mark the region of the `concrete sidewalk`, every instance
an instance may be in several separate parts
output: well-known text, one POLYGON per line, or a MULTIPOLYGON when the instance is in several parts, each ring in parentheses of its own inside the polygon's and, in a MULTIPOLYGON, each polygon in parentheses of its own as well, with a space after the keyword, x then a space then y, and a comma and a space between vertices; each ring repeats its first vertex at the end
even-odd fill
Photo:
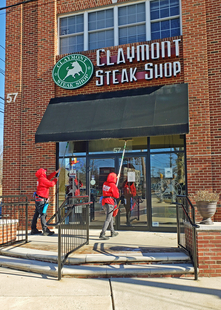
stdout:
MULTIPOLYGON (((86 255, 87 254, 115 253, 132 252, 137 253, 141 252, 141 249, 147 251, 159 250, 163 248, 177 248, 177 233, 154 232, 134 231, 119 231, 119 235, 117 237, 111 238, 108 240, 103 240, 99 239, 100 230, 94 229, 90 229, 89 234, 89 245, 86 245, 76 251, 75 251, 73 255, 80 254, 86 255)), ((29 243, 22 245, 22 248, 29 249, 33 249, 40 250, 44 251, 57 252, 58 239, 57 238, 57 229, 52 229, 56 232, 53 236, 33 235, 28 234, 29 243)), ((106 235, 109 236, 111 232, 107 232, 106 235)))
POLYGON ((44 308, 48 310, 69 310, 141 310, 145 309, 152 310, 184 310, 188 309, 201 310, 221 310, 221 278, 201 278, 197 281, 187 278, 183 279, 177 278, 138 278, 96 279, 62 278, 61 282, 48 276, 12 270, 4 268, 0 268, 0 300, 1 310, 38 310, 44 308))

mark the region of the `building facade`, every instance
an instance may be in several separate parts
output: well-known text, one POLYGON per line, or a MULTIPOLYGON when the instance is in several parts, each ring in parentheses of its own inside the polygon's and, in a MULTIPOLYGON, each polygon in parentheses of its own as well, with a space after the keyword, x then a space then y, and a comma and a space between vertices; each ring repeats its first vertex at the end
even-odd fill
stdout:
MULTIPOLYGON (((221 193, 220 176, 221 85, 219 77, 221 60, 220 44, 221 40, 221 3, 214 0, 171 0, 121 1, 113 0, 91 1, 60 1, 38 0, 8 8, 6 22, 6 52, 4 141, 3 194, 25 194, 31 199, 36 187, 35 171, 43 166, 51 172, 61 166, 58 188, 51 191, 50 216, 70 192, 75 180, 81 180, 80 192, 90 194, 93 205, 90 211, 90 227, 101 227, 105 215, 99 202, 102 184, 108 173, 114 171, 118 173, 124 148, 125 154, 122 166, 119 185, 122 196, 122 204, 116 223, 117 229, 168 230, 173 231, 176 227, 176 213, 173 203, 177 194, 194 195, 200 188, 221 193), (132 182, 137 190, 135 195, 128 195, 124 181, 132 182)), ((213 220, 221 222, 221 210, 219 204, 213 220)), ((16 0, 7 0, 7 6, 15 4, 16 0)), ((30 207, 30 220, 34 212, 30 207)))

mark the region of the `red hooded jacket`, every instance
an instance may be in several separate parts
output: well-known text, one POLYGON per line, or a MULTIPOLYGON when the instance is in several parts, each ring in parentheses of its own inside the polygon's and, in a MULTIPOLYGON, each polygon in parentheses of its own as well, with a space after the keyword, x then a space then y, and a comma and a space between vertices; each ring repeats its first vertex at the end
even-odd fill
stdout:
POLYGON ((136 196, 136 188, 133 182, 128 183, 127 180, 123 185, 123 191, 124 195, 131 194, 133 197, 136 196))
POLYGON ((52 173, 48 176, 46 176, 46 170, 42 168, 40 168, 35 174, 38 179, 37 184, 37 189, 36 194, 41 197, 46 198, 48 198, 49 194, 49 188, 54 186, 57 182, 57 181, 56 177, 54 180, 50 181, 56 174, 57 173, 56 171, 52 173))
POLYGON ((105 203, 113 205, 115 205, 114 199, 110 198, 105 198, 105 196, 112 197, 117 198, 115 199, 119 198, 119 191, 116 185, 117 177, 118 176, 114 173, 110 173, 107 178, 107 181, 104 182, 103 187, 103 194, 102 205, 106 204, 105 203))

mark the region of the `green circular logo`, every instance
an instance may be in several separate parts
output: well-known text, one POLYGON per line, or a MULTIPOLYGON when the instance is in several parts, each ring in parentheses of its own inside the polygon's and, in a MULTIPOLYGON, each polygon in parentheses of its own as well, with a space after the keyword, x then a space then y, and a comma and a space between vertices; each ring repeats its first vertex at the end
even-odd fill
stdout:
POLYGON ((90 79, 92 77, 94 66, 93 68, 93 64, 89 58, 83 55, 79 54, 73 54, 66 56, 59 60, 55 65, 53 69, 52 76, 55 83, 62 88, 67 89, 75 89, 81 87, 87 83, 90 79))

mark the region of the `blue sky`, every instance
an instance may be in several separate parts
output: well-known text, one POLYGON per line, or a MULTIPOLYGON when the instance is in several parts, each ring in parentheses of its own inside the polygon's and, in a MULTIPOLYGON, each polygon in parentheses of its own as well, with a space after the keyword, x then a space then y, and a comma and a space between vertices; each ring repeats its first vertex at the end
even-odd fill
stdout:
MULTIPOLYGON (((0 97, 4 98, 4 74, 3 76, 2 72, 5 71, 5 49, 4 51, 5 45, 5 20, 6 14, 5 10, 1 10, 3 11, 0 11, 0 97)), ((4 108, 3 101, 4 100, 0 99, 0 144, 3 144, 3 129, 4 115, 2 112, 4 108)), ((5 7, 6 4, 6 0, 0 0, 0 7, 5 7)))

